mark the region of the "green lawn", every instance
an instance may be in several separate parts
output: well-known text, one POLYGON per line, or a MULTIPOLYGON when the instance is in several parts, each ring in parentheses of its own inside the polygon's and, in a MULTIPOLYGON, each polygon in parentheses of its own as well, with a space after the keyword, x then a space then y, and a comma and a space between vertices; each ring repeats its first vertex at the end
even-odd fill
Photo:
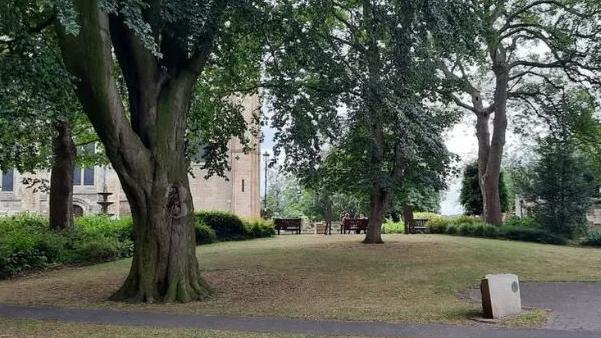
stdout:
POLYGON ((233 337, 256 338, 301 338, 307 336, 297 335, 267 334, 210 330, 161 328, 124 326, 96 325, 69 323, 64 323, 52 321, 30 320, 8 320, 0 319, 0 337, 22 338, 27 337, 38 337, 71 338, 77 337, 98 338, 110 337, 117 338, 132 338, 137 337, 141 338, 152 337, 156 337, 165 338, 169 337, 178 338, 201 337, 206 338, 228 338, 233 337))
POLYGON ((222 243, 198 247, 198 257, 205 277, 216 291, 207 301, 185 304, 167 304, 137 305, 105 301, 126 276, 130 262, 126 260, 88 267, 68 268, 0 282, 0 303, 10 303, 78 307, 107 307, 130 310, 170 311, 190 313, 299 317, 303 318, 424 322, 463 322, 478 312, 480 305, 461 300, 457 294, 464 288, 477 286, 480 278, 487 273, 517 273, 523 281, 601 281, 601 250, 506 241, 434 235, 386 235, 384 245, 364 245, 360 243, 362 236, 287 236, 270 239, 222 243))

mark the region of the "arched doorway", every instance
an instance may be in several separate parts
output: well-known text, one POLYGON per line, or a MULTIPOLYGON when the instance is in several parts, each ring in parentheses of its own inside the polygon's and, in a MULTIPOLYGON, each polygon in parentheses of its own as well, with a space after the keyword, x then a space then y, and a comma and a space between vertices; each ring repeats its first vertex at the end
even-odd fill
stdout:
POLYGON ((73 204, 73 213, 74 217, 78 217, 83 216, 84 212, 83 208, 81 206, 73 204))

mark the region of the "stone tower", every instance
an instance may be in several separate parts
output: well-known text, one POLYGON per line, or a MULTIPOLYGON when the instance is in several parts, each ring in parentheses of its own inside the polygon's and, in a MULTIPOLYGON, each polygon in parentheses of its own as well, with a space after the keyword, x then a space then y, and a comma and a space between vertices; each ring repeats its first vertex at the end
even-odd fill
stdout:
MULTIPOLYGON (((213 177, 205 179, 206 172, 200 169, 201 164, 193 164, 194 178, 190 177, 190 182, 195 210, 218 210, 229 211, 244 217, 260 217, 260 149, 259 140, 255 135, 247 134, 251 139, 252 150, 245 154, 242 144, 235 138, 229 141, 229 159, 231 171, 226 174, 227 179, 220 177, 213 177)), ((256 122, 254 117, 260 114, 261 105, 259 95, 252 95, 240 99, 244 109, 244 117, 249 125, 249 129, 257 129, 256 122)))

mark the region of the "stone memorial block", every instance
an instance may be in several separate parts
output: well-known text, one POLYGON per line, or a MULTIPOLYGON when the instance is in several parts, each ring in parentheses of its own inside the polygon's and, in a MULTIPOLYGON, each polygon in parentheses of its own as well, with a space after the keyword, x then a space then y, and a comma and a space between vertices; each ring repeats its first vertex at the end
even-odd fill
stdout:
POLYGON ((485 318, 495 319, 517 314, 521 313, 521 300, 518 276, 513 274, 489 274, 484 277, 481 282, 482 304, 485 318))

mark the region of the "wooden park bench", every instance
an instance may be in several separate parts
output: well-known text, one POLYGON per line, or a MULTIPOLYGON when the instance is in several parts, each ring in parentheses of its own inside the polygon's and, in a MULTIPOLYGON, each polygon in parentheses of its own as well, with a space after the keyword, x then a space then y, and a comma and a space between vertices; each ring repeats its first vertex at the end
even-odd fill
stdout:
POLYGON ((345 234, 348 232, 349 234, 353 231, 358 234, 362 231, 366 233, 367 228, 368 224, 368 219, 345 219, 342 224, 342 229, 345 234))
POLYGON ((429 232, 428 226, 427 225, 428 219, 413 219, 411 223, 410 221, 408 225, 409 233, 410 234, 415 234, 420 233, 424 234, 429 232))
POLYGON ((286 219, 274 219, 274 226, 279 236, 280 232, 281 231, 292 231, 297 234, 301 234, 302 219, 300 218, 288 218, 286 219))

